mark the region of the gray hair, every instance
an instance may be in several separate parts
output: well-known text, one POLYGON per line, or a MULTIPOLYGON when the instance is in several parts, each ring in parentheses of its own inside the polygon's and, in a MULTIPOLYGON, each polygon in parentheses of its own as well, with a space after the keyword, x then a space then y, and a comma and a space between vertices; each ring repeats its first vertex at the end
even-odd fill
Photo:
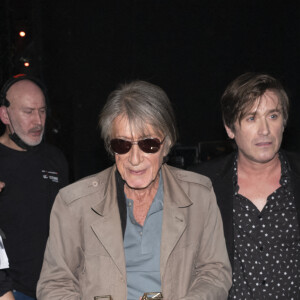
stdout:
POLYGON ((130 83, 121 85, 109 95, 107 101, 100 114, 99 121, 99 125, 101 129, 101 136, 104 141, 106 149, 109 153, 113 155, 110 145, 112 130, 112 125, 115 118, 122 115, 127 117, 131 127, 137 130, 143 135, 146 129, 146 125, 150 125, 157 134, 163 134, 166 143, 169 147, 167 153, 175 143, 177 138, 177 132, 174 112, 170 100, 164 91, 159 87, 153 84, 143 81, 138 80, 130 83))

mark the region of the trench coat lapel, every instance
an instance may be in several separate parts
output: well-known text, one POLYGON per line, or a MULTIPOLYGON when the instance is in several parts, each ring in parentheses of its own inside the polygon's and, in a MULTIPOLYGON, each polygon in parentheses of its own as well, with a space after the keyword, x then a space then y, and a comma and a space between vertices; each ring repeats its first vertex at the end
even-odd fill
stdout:
POLYGON ((178 241, 181 236, 185 230, 187 225, 187 219, 186 212, 185 208, 191 205, 192 201, 188 197, 184 191, 178 186, 177 180, 167 167, 169 166, 163 166, 162 171, 164 183, 164 209, 163 214, 162 237, 161 246, 160 269, 161 275, 163 278, 166 267, 167 261, 170 255, 178 241))
POLYGON ((95 206, 92 209, 99 215, 99 219, 91 225, 93 231, 103 246, 109 254, 119 270, 125 280, 126 276, 126 267, 124 251, 123 246, 123 239, 120 219, 120 215, 118 207, 117 200, 115 177, 115 168, 113 168, 107 183, 105 183, 107 190, 104 195, 100 202, 95 206))

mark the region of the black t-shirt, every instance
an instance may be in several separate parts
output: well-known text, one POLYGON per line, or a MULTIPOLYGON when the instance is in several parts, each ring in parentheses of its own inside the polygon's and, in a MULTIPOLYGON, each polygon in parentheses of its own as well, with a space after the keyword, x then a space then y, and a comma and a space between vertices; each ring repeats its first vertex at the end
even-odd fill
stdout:
POLYGON ((0 143, 0 181, 5 182, 5 187, 0 194, 0 227, 6 235, 4 242, 5 247, 9 261, 10 267, 7 271, 13 282, 13 288, 31 297, 35 297, 37 283, 41 269, 45 247, 49 232, 49 217, 53 202, 60 188, 64 187, 68 182, 68 168, 66 160, 62 152, 55 147, 48 144, 42 143, 33 150, 27 151, 17 151, 6 147, 0 143))
POLYGON ((0 297, 7 293, 7 292, 12 290, 12 281, 10 277, 9 277, 7 273, 7 269, 0 269, 0 297))

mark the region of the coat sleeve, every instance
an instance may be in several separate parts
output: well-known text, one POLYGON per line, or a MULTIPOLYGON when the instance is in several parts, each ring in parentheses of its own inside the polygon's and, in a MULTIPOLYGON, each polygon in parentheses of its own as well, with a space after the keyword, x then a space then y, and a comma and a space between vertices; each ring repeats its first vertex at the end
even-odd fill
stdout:
POLYGON ((58 194, 53 206, 50 219, 50 232, 45 252, 43 266, 37 288, 37 298, 43 300, 57 300, 61 299, 76 300, 81 299, 79 285, 79 277, 82 270, 81 266, 82 258, 82 251, 80 245, 80 222, 72 213, 71 209, 61 198, 60 194, 58 194))
MULTIPOLYGON (((228 256, 225 243, 222 220, 220 214, 216 201, 215 195, 211 187, 210 196, 210 200, 208 204, 206 213, 201 214, 205 218, 203 232, 199 244, 199 250, 195 259, 193 272, 194 276, 187 294, 180 300, 226 300, 228 296, 228 292, 232 283, 232 274, 231 267, 228 256)), ((199 223, 195 222, 195 226, 199 223)))

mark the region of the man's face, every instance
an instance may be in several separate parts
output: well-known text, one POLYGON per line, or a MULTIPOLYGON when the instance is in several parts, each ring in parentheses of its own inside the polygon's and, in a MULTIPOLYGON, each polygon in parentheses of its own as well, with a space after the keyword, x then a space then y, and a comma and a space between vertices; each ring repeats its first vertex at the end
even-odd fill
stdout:
POLYGON ((46 118, 46 108, 44 95, 41 89, 31 81, 23 80, 14 84, 7 92, 7 98, 10 102, 10 105, 7 109, 8 114, 10 119, 8 124, 12 133, 14 132, 27 144, 31 146, 37 145, 41 142, 43 137, 46 118))
MULTIPOLYGON (((115 159, 118 171, 123 179, 131 189, 141 189, 150 188, 158 179, 158 173, 161 167, 163 161, 163 157, 167 154, 167 147, 166 142, 163 142, 158 152, 154 153, 146 153, 141 150, 137 144, 133 144, 129 152, 125 154, 115 154, 115 159)), ((140 136, 136 130, 132 129, 126 117, 122 116, 119 116, 114 120, 113 125, 112 138, 117 138, 129 141, 137 141, 144 138, 156 138, 162 141, 164 137, 156 134, 151 126, 145 124, 145 128, 146 136, 140 136)))
POLYGON ((253 106, 240 122, 238 120, 234 125, 234 131, 225 126, 227 133, 230 138, 234 138, 238 147, 239 159, 245 159, 248 161, 258 163, 267 163, 276 157, 281 144, 284 127, 282 112, 278 97, 273 91, 268 90, 262 95, 261 99, 257 99, 253 106))

